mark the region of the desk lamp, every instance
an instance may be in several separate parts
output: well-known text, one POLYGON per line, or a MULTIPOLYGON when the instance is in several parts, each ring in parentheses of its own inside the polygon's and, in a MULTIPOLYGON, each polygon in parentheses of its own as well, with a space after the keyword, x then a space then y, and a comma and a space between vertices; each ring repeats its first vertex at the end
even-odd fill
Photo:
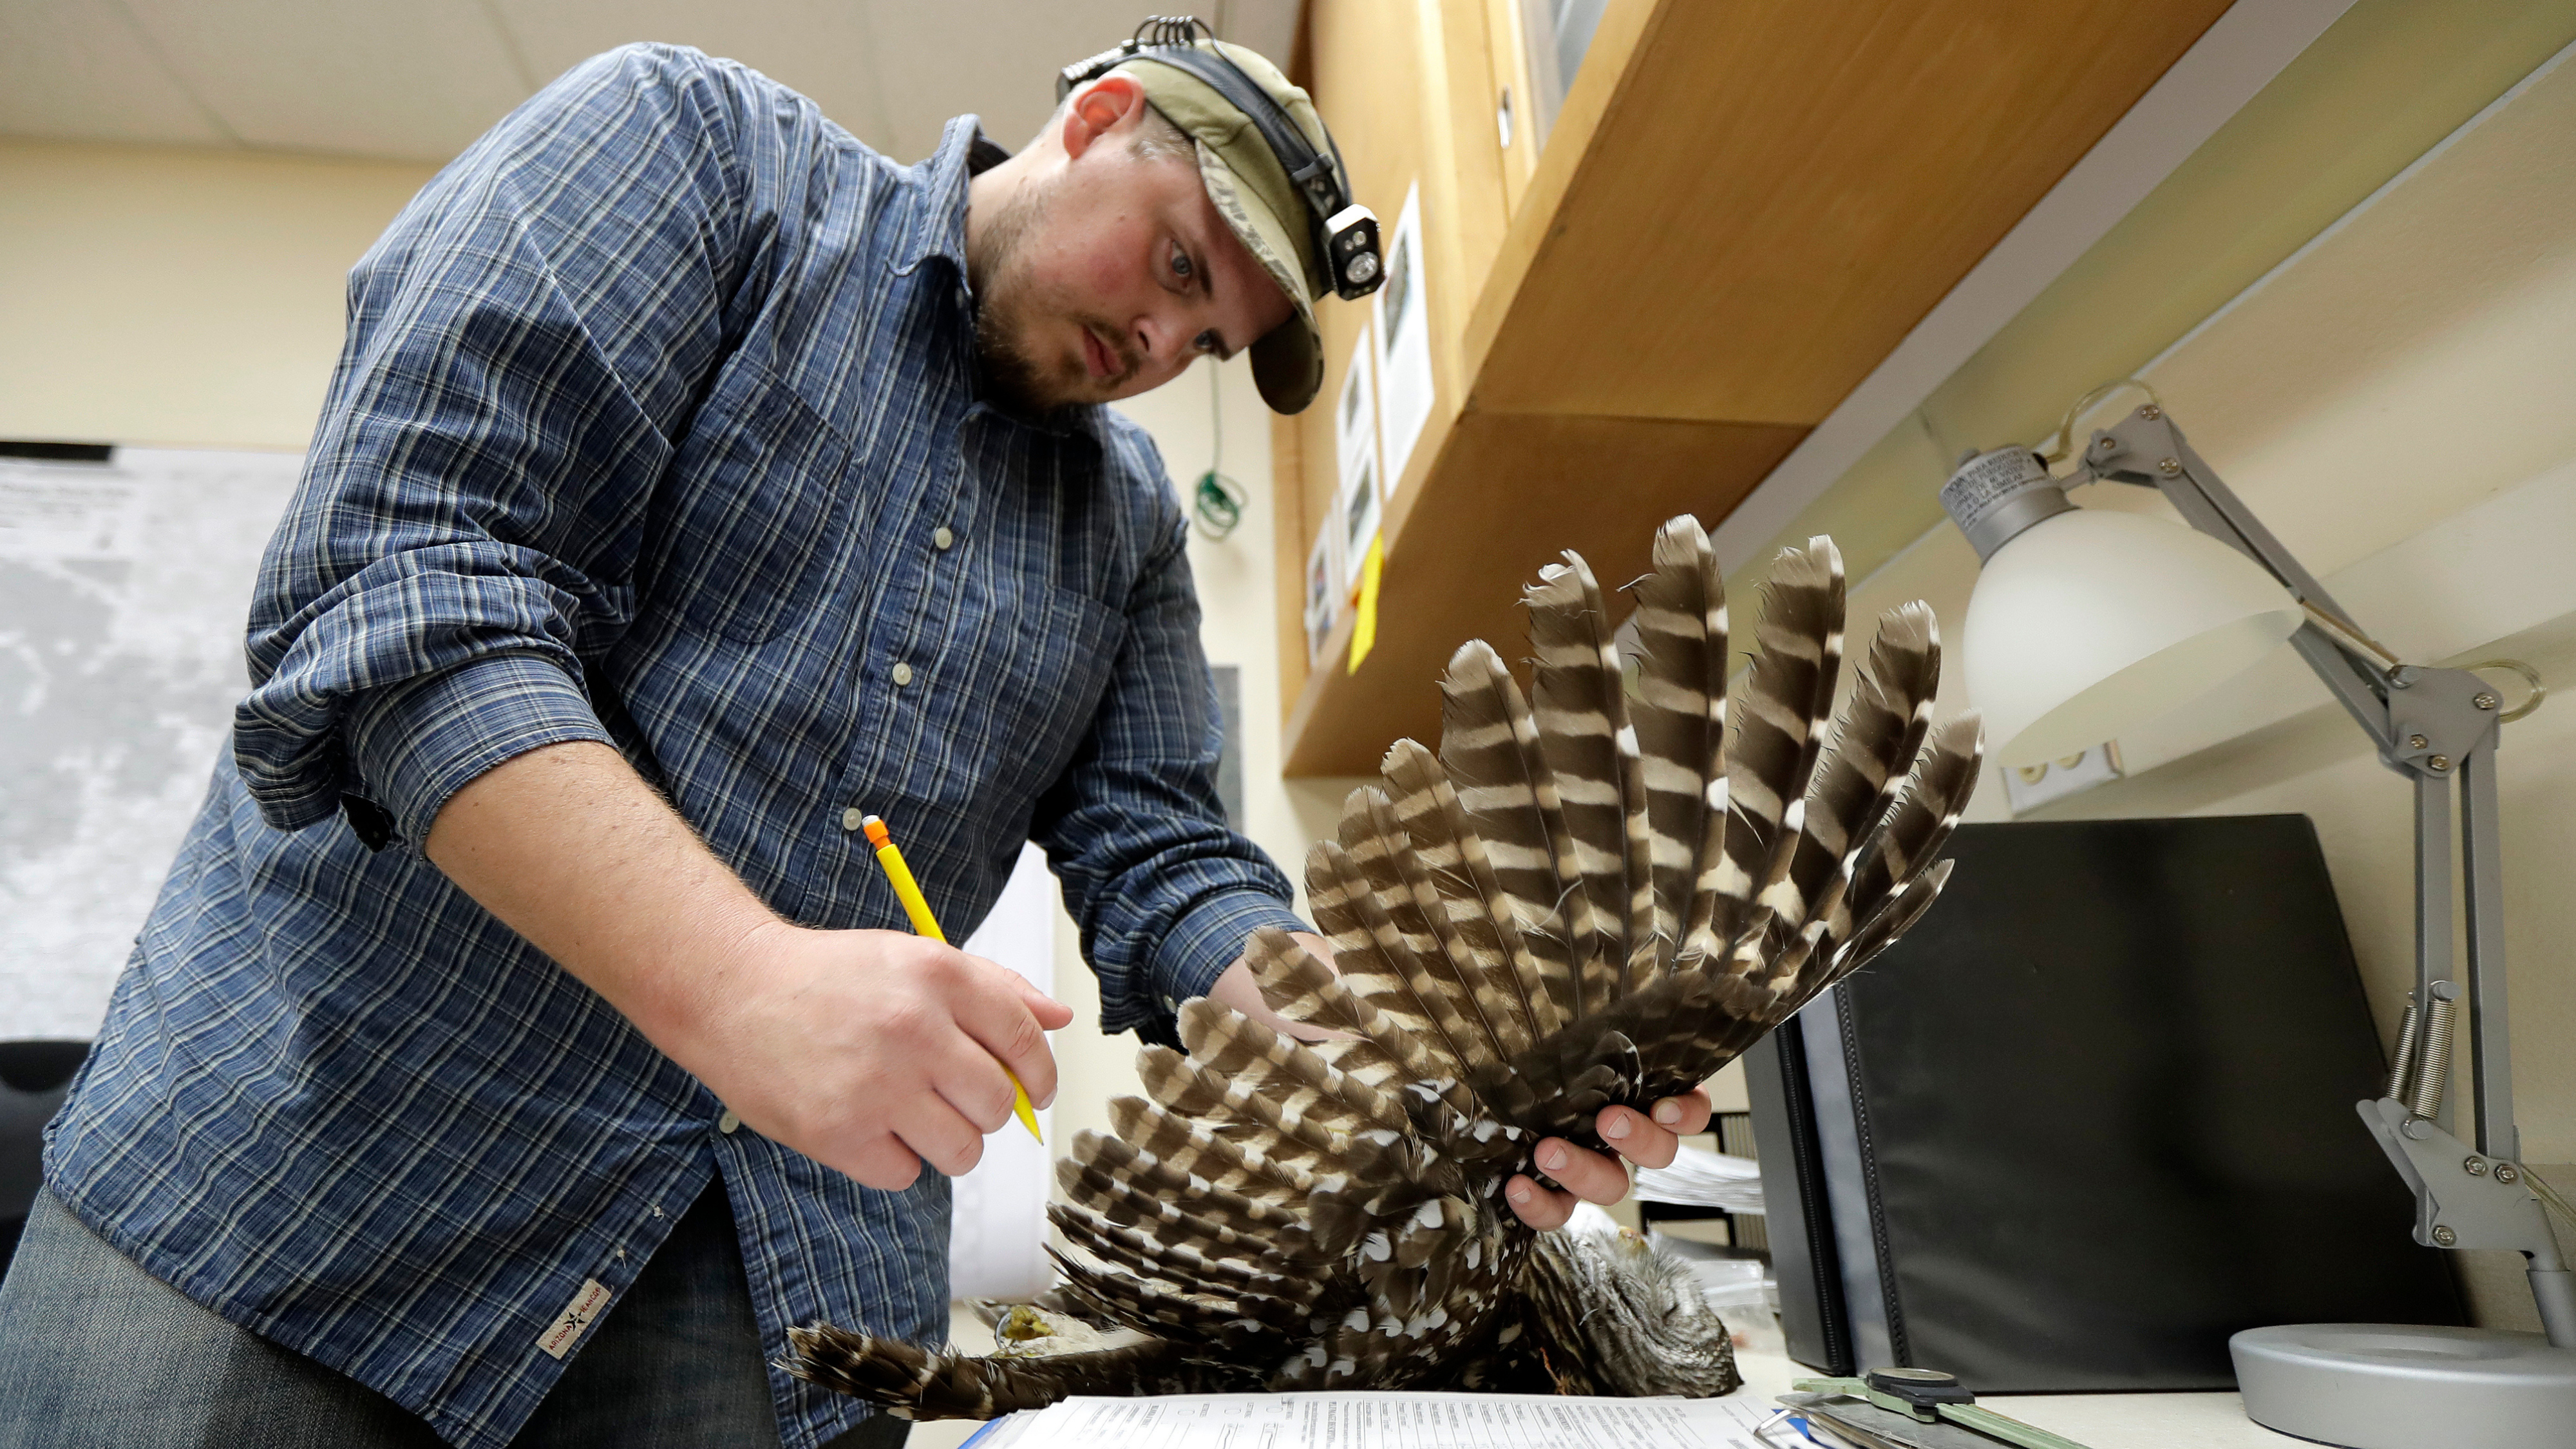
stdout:
POLYGON ((2091 747, 2248 669, 2285 638, 2377 745, 2382 762, 2414 785, 2418 968, 2383 1096, 2357 1104, 2362 1120, 2416 1196, 2416 1241, 2447 1249, 2511 1249, 2524 1253, 2544 1336, 2448 1327, 2334 1324, 2261 1327, 2234 1334, 2230 1347, 2249 1417, 2274 1429, 2347 1449, 2504 1449, 2566 1442, 2576 1419, 2576 1286, 2551 1233, 2541 1194, 2567 1205, 2522 1166, 2512 1111, 2494 754, 2501 725, 2538 705, 2541 681, 2517 662, 2452 670, 2405 664, 2371 639, 2196 454, 2161 406, 2151 402, 2093 436, 2062 479, 2030 448, 2002 448, 1965 457, 1940 492, 1941 503, 1977 551, 1983 568, 1965 619, 1964 676, 2000 764, 2029 765, 2091 747), (2092 480, 2158 487, 2188 523, 2074 506, 2064 488, 2092 480), (2455 1015, 2464 996, 2470 1013, 2475 1146, 2454 1137, 2447 1090, 2455 1015), (2451 790, 2460 794, 2467 965, 2465 992, 2452 962, 2451 790), (2482 668, 2522 673, 2532 698, 2508 712, 2482 668))

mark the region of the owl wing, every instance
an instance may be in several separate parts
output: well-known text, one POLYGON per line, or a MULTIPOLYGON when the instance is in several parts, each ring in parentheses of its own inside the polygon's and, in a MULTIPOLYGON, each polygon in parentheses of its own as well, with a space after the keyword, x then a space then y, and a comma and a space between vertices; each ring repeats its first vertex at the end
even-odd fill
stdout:
MULTIPOLYGON (((1458 650, 1444 676, 1441 749, 1400 740, 1307 861, 1308 896, 1330 965, 1276 929, 1254 932, 1245 953, 1269 1007, 1322 1039, 1301 1041, 1205 999, 1180 1011, 1181 1051, 1149 1047, 1138 1059, 1146 1096, 1112 1103, 1113 1135, 1081 1134, 1058 1169, 1061 1294, 1089 1317, 1142 1334, 1139 1344, 1049 1360, 975 1359, 819 1329, 802 1331, 794 1371, 904 1411, 987 1413, 1072 1392, 1135 1393, 1182 1380, 1278 1390, 1422 1385, 1704 1393, 1732 1388, 1732 1360, 1685 1350, 1711 1329, 1668 1313, 1661 1348, 1642 1357, 1587 1337, 1574 1303, 1597 1264, 1537 1244, 1501 1195, 1543 1135, 1599 1146, 1592 1122, 1605 1105, 1643 1106, 1693 1087, 1911 926, 1947 879, 1937 853, 1978 779, 1976 720, 1931 721, 1941 653, 1931 611, 1916 603, 1889 612, 1843 691, 1844 580, 1838 553, 1820 537, 1775 559, 1749 664, 1730 700, 1727 605, 1705 532, 1685 516, 1658 533, 1652 573, 1632 585, 1634 644, 1623 649, 1589 566, 1569 552, 1525 591, 1534 657, 1527 686, 1480 640, 1458 650), (1494 1365, 1544 1366, 1540 1380, 1515 1379, 1494 1365)), ((1643 1295, 1652 1270, 1601 1268, 1643 1295)))

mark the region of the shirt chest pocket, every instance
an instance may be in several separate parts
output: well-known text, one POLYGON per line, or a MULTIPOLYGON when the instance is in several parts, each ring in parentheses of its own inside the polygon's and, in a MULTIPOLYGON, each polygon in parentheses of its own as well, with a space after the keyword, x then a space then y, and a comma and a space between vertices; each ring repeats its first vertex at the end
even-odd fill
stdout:
POLYGON ((1000 667, 981 672, 971 700, 960 701, 968 735, 980 741, 977 791, 985 808, 1000 811, 1003 819, 1023 819, 1037 797, 1062 776, 1095 724, 1124 639, 1126 620, 1116 610, 1073 590, 1033 582, 1022 591, 1015 608, 1003 614, 993 656, 1000 667))
POLYGON ((721 388, 701 411, 674 464, 679 488, 668 565, 658 589, 676 603, 689 627, 739 643, 760 643, 773 636, 807 590, 820 586, 812 577, 835 499, 852 475, 855 456, 846 439, 785 386, 765 378, 738 392, 721 388))

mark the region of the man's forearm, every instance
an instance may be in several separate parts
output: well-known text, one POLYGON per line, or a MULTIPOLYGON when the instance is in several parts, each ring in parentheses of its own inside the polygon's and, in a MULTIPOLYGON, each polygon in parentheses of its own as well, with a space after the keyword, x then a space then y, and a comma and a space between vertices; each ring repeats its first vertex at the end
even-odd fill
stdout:
POLYGON ((692 828, 610 747, 582 741, 527 752, 478 777, 447 800, 428 833, 429 858, 460 887, 625 1015, 653 1044, 722 1099, 741 1124, 874 1187, 897 1191, 914 1181, 924 1161, 954 1176, 979 1159, 982 1135, 1009 1121, 1014 1074, 1040 1105, 1053 1098, 1056 1070, 1043 1033, 1067 1023, 1071 1014, 1001 966, 904 931, 803 929, 780 919, 697 838, 692 828))
POLYGON ((613 749, 595 742, 569 742, 518 755, 472 781, 449 798, 436 817, 426 843, 428 858, 466 893, 608 1001, 668 1053, 678 1025, 698 1017, 744 963, 747 943, 780 920, 697 836, 683 818, 613 749))

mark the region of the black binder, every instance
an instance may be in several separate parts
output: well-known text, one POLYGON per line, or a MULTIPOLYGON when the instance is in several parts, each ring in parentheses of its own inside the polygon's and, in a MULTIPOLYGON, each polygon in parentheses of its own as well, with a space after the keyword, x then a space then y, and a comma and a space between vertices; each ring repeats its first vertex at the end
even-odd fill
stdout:
POLYGON ((1976 1392, 2120 1391, 2234 1388, 2227 1337, 2245 1326, 2303 1322, 2464 1323, 2445 1255, 2412 1243, 2413 1203, 2353 1109, 2380 1092, 2385 1065, 2313 827, 2303 815, 1962 826, 1947 852, 1958 862, 1943 898, 1907 937, 1746 1056, 1784 1329, 1793 1358, 1839 1374, 1887 1364, 1947 1369, 1976 1392))

